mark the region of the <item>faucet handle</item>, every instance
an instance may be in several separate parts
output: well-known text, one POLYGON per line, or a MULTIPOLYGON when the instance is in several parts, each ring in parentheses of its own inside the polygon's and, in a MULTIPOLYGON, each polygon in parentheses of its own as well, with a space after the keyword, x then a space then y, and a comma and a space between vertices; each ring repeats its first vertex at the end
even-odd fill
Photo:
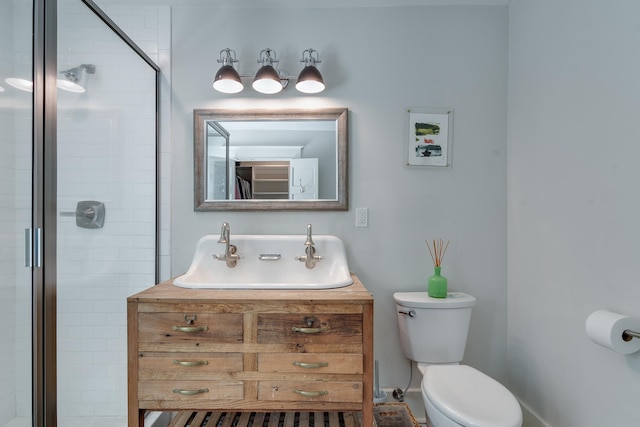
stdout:
POLYGON ((312 226, 313 225, 309 224, 307 226, 307 235, 305 243, 305 245, 310 246, 314 245, 314 243, 312 239, 312 226))
POLYGON ((307 224, 307 238, 305 242, 306 249, 305 250, 305 255, 300 256, 295 258, 300 261, 305 262, 305 266, 309 269, 314 268, 317 262, 323 260, 322 256, 315 255, 316 251, 312 237, 312 228, 311 224, 307 224))
POLYGON ((228 236, 230 228, 229 229, 229 224, 225 221, 222 225, 220 237, 218 241, 218 243, 228 243, 228 236))

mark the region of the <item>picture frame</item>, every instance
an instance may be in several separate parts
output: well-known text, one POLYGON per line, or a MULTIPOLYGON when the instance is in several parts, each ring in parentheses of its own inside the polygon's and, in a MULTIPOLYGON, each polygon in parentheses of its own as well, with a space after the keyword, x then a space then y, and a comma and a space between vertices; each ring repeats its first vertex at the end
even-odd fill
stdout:
POLYGON ((407 109, 408 117, 408 131, 406 143, 406 152, 407 166, 451 167, 452 130, 453 110, 444 108, 426 108, 412 107, 407 109))

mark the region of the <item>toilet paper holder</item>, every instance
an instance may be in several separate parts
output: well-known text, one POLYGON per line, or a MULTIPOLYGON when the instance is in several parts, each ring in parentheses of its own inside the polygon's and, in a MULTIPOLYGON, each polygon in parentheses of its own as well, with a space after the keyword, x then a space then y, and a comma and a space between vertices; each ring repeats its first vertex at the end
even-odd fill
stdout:
POLYGON ((623 332, 622 337, 622 339, 627 342, 634 338, 640 338, 640 333, 627 329, 623 332))
POLYGON ((640 340, 632 338, 640 338, 640 319, 603 309, 595 311, 588 316, 585 325, 585 329, 588 336, 593 342, 601 346, 617 353, 626 355, 640 351, 640 340))

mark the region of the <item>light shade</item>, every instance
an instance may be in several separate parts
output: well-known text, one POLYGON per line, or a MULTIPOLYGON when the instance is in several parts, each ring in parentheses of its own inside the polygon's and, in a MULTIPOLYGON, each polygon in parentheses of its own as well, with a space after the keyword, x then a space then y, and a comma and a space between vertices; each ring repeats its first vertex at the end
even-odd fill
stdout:
POLYGON ((240 75, 238 73, 231 65, 223 65, 218 71, 215 76, 213 84, 213 88, 220 92, 230 94, 237 93, 243 90, 244 87, 241 81, 240 75))
POLYGON ((252 86, 258 92, 266 94, 274 94, 283 90, 283 86, 278 73, 272 65, 263 65, 258 71, 255 76, 252 86))
POLYGON ((297 80, 296 87, 297 90, 304 93, 310 93, 310 94, 322 92, 325 88, 325 85, 322 76, 319 71, 315 66, 311 65, 306 65, 303 69, 299 75, 297 80))
POLYGON ((33 83, 32 81, 20 78, 6 78, 6 83, 15 88, 22 91, 29 92, 33 92, 33 83))

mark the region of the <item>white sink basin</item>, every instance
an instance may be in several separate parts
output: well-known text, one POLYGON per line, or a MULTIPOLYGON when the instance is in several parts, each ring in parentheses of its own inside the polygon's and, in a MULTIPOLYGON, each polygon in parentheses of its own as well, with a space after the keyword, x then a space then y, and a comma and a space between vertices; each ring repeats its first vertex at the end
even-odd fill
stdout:
POLYGON ((304 263, 295 258, 305 254, 305 235, 231 235, 230 243, 237 247, 237 254, 241 256, 235 267, 229 268, 224 261, 214 259, 212 255, 224 255, 226 244, 218 243, 219 235, 206 235, 198 241, 191 266, 185 274, 176 278, 173 283, 177 286, 187 288, 236 289, 326 289, 343 287, 353 284, 347 261, 344 244, 338 237, 329 235, 314 235, 313 240, 316 251, 315 255, 321 256, 322 260, 316 263, 314 268, 308 269, 304 263))

